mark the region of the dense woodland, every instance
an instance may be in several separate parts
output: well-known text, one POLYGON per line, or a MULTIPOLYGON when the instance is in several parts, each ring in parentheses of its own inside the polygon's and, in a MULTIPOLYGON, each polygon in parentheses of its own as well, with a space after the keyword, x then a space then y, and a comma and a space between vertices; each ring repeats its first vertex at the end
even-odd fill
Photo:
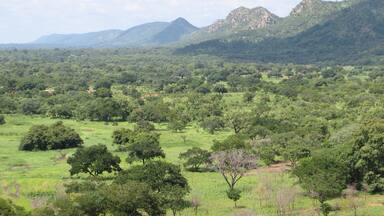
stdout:
MULTIPOLYGON (((0 199, 0 215, 58 215, 62 216, 87 215, 151 215, 180 214, 186 209, 193 209, 197 215, 199 202, 188 196, 192 189, 183 173, 188 172, 219 172, 227 186, 225 196, 237 205, 244 191, 238 187, 249 171, 279 163, 288 163, 291 178, 301 186, 304 195, 318 201, 318 210, 325 216, 338 211, 329 201, 351 191, 377 195, 384 191, 384 96, 384 68, 380 66, 331 66, 242 63, 206 56, 176 56, 168 49, 141 50, 125 49, 53 49, 49 50, 0 50, 0 127, 7 127, 7 118, 17 115, 36 116, 58 120, 54 125, 41 125, 38 121, 20 141, 19 150, 33 152, 73 148, 78 147, 67 159, 71 181, 65 185, 67 196, 53 199, 38 208, 25 210, 6 199, 0 199), (210 134, 228 132, 228 136, 213 141, 211 148, 188 147, 186 151, 180 152, 179 159, 183 161, 183 166, 169 162, 159 140, 161 133, 157 125, 164 125, 176 136, 192 126, 210 134), (113 139, 113 149, 101 144, 83 147, 83 141, 77 132, 60 121, 68 119, 78 121, 93 121, 115 126, 127 122, 132 123, 134 128, 118 128, 110 135, 113 139), (118 157, 117 153, 123 153, 124 157, 118 157)), ((275 215, 292 215, 286 205, 276 209, 275 215)))

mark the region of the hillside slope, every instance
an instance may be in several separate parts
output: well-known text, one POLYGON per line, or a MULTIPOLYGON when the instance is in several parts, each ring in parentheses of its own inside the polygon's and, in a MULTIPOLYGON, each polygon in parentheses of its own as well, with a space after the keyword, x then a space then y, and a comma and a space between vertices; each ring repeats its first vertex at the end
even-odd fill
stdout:
POLYGON ((107 30, 105 31, 95 32, 80 34, 55 34, 44 36, 40 38, 33 42, 33 44, 58 45, 65 46, 89 46, 91 45, 103 43, 111 40, 115 38, 123 32, 124 31, 118 30, 107 30))
POLYGON ((178 50, 178 53, 203 53, 247 60, 254 60, 264 62, 281 62, 285 63, 289 62, 300 63, 326 63, 345 64, 368 63, 366 59, 376 60, 381 58, 384 53, 384 1, 380 0, 363 0, 358 3, 336 12, 329 17, 329 19, 298 34, 287 38, 269 38, 257 43, 253 43, 246 40, 225 41, 227 40, 214 40, 194 45, 187 46, 183 49, 178 50))
POLYGON ((158 22, 148 23, 136 26, 124 31, 120 30, 108 30, 104 31, 80 34, 55 34, 42 37, 30 44, 35 46, 64 47, 131 47, 150 46, 165 45, 179 41, 184 35, 189 34, 199 29, 188 22, 188 21, 182 18, 179 18, 171 22, 158 22))

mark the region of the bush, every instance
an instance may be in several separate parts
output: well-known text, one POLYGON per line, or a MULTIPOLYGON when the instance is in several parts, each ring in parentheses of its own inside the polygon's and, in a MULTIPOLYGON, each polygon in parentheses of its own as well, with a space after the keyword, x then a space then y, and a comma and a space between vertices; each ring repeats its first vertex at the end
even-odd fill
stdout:
POLYGON ((92 176, 97 176, 105 172, 110 173, 114 171, 117 172, 121 170, 120 165, 119 167, 120 162, 120 158, 117 156, 115 156, 110 153, 105 145, 97 145, 89 147, 78 149, 73 156, 70 157, 67 162, 71 166, 70 173, 71 175, 75 175, 81 173, 86 173, 92 176))
POLYGON ((52 150, 72 148, 78 147, 82 145, 84 141, 80 137, 78 133, 77 133, 72 129, 68 127, 64 126, 62 122, 58 122, 50 126, 38 125, 32 126, 28 133, 22 138, 21 143, 19 147, 20 150, 29 151, 39 151, 52 150))
POLYGON ((5 118, 3 115, 0 115, 0 125, 2 125, 6 123, 5 118))
POLYGON ((15 205, 9 200, 7 200, 0 198, 0 216, 28 216, 29 214, 21 207, 15 205))
POLYGON ((211 156, 210 152, 207 151, 197 147, 193 147, 193 148, 188 150, 185 152, 180 154, 179 157, 180 159, 185 160, 184 167, 193 171, 198 171, 201 165, 205 165, 210 163, 210 156, 211 156))
POLYGON ((224 128, 225 126, 225 124, 222 118, 215 116, 211 116, 213 117, 209 117, 204 120, 203 121, 200 126, 205 130, 212 134, 216 133, 215 132, 220 130, 224 128))

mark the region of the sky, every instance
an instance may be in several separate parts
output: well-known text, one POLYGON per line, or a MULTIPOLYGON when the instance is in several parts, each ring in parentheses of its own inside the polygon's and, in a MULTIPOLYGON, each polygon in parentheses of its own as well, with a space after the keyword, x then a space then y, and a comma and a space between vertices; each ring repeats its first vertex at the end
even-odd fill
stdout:
POLYGON ((252 8, 259 6, 263 6, 279 16, 285 16, 302 0, 0 0, 0 43, 19 43, 30 42, 44 35, 55 33, 80 33, 97 31, 109 29, 126 29, 139 24, 156 21, 171 21, 179 17, 183 17, 193 24, 199 27, 207 26, 217 20, 225 17, 232 10, 238 7, 243 6, 252 8))

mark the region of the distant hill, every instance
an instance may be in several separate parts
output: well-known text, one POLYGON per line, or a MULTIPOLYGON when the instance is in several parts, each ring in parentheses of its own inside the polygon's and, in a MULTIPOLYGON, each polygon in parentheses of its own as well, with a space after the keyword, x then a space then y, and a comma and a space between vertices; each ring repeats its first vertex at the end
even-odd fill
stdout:
POLYGON ((278 22, 280 18, 266 9, 262 7, 258 7, 251 9, 243 7, 240 7, 232 11, 231 11, 225 19, 219 20, 213 24, 199 30, 185 38, 184 42, 191 42, 202 41, 219 38, 246 31, 258 30, 269 26, 274 24, 278 22))
POLYGON ((56 34, 44 36, 33 42, 34 46, 42 45, 52 47, 129 47, 152 46, 164 45, 176 42, 185 35, 197 30, 199 29, 188 22, 188 21, 182 18, 179 18, 169 23, 167 22, 154 22, 136 26, 124 31, 122 30, 108 30, 104 31, 80 34, 56 34))
POLYGON ((166 44, 173 43, 179 41, 182 37, 198 30, 199 29, 188 22, 188 21, 183 18, 178 18, 167 26, 160 32, 155 35, 151 39, 152 42, 156 44, 166 44))
POLYGON ((111 40, 107 41, 104 45, 105 46, 139 46, 151 43, 152 38, 157 34, 163 31, 169 24, 170 23, 164 22, 152 22, 154 23, 149 23, 133 27, 125 31, 124 31, 116 37, 111 40))
POLYGON ((261 39, 249 32, 246 36, 232 35, 230 40, 228 39, 213 40, 188 46, 177 51, 179 53, 209 54, 222 56, 230 58, 265 62, 300 63, 324 63, 347 64, 360 64, 384 58, 384 1, 380 0, 367 0, 339 2, 324 2, 320 0, 304 0, 294 9, 290 16, 276 24, 273 28, 281 27, 280 33, 273 36, 265 37, 261 39), (309 24, 310 20, 303 17, 313 18, 315 22, 309 24), (300 25, 297 24, 304 21, 309 26, 300 25), (292 32, 287 31, 292 28, 292 32), (286 35, 281 32, 287 32, 286 35))
POLYGON ((99 44, 104 43, 113 39, 120 35, 123 31, 119 30, 105 30, 107 31, 94 32, 90 33, 78 34, 55 34, 41 37, 32 43, 36 44, 40 44, 68 46, 91 46, 95 44, 99 44))

